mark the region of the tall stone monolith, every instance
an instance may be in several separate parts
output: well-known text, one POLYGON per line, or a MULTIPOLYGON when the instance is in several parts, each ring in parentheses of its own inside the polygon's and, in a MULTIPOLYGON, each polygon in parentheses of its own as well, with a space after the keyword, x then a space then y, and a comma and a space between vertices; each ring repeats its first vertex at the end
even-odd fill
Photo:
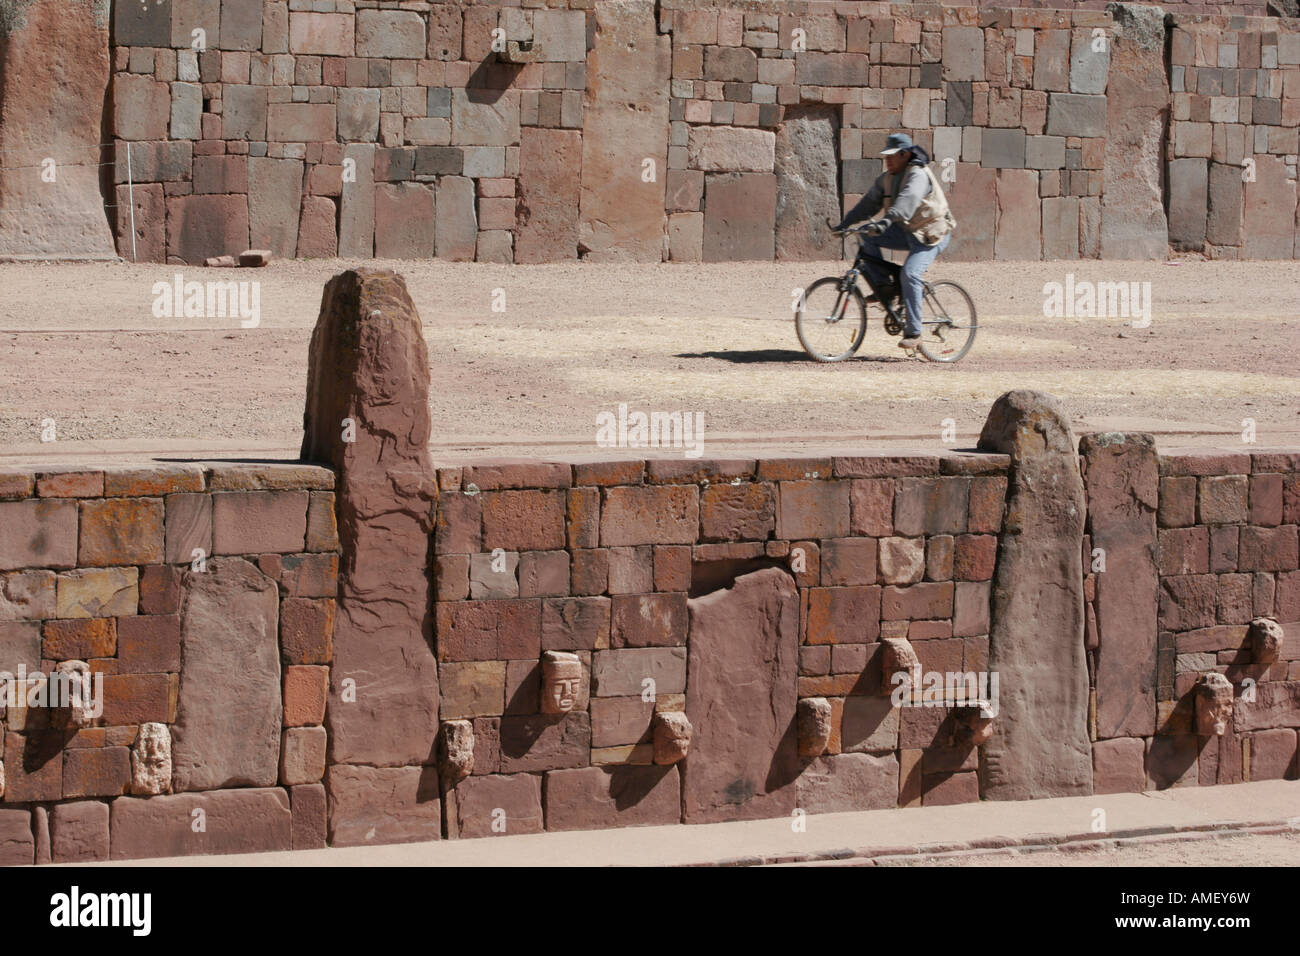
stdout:
POLYGON ((111 151, 102 151, 105 98, 110 79, 109 0, 0 0, 0 257, 71 259, 117 259, 101 185, 101 164, 111 158, 111 151))
POLYGON ((1089 691, 1084 642, 1084 609, 1081 552, 1085 518, 1084 488, 1069 420, 1059 402, 1049 395, 1024 389, 1006 393, 994 403, 979 439, 979 449, 1011 456, 1007 506, 992 589, 989 668, 999 675, 999 708, 992 737, 980 751, 980 795, 990 799, 1016 800, 1092 793, 1091 750, 1087 725, 1089 691))
POLYGON ((302 458, 335 468, 341 560, 330 694, 327 709, 331 766, 328 778, 331 842, 393 842, 439 838, 440 824, 436 782, 438 682, 432 638, 430 580, 427 567, 436 500, 436 480, 427 445, 430 434, 428 356, 417 313, 402 278, 388 270, 358 269, 335 276, 326 286, 310 349, 302 458), (365 772, 345 765, 366 765, 365 772))

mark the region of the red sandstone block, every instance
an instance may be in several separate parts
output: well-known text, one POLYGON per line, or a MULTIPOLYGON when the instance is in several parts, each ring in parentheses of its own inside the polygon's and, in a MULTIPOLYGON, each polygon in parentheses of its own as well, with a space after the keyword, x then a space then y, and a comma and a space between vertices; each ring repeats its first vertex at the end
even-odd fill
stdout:
POLYGON ((877 575, 877 540, 873 538, 840 538, 823 541, 821 549, 821 585, 826 586, 850 586, 875 584, 877 575))
POLYGON ((213 553, 231 555, 303 552, 305 547, 307 506, 309 502, 309 491, 285 491, 226 492, 213 495, 213 553))
POLYGON ((339 547, 335 499, 333 492, 311 491, 310 496, 307 525, 306 550, 310 552, 337 551, 339 547))
POLYGON ((665 486, 616 486, 605 490, 601 519, 600 542, 602 546, 653 544, 692 544, 697 540, 699 523, 699 488, 694 485, 669 485, 665 486))
POLYGON ((96 748, 67 750, 63 765, 63 799, 80 797, 119 796, 125 793, 131 781, 130 751, 125 747, 104 747, 96 748))
POLYGON ((1290 524, 1300 523, 1300 475, 1286 475, 1283 481, 1283 523, 1290 524))
POLYGON ((631 697, 595 698, 591 699, 592 743, 593 747, 616 747, 648 742, 652 739, 651 722, 655 709, 655 703, 643 701, 639 696, 631 697))
POLYGON ((1198 522, 1202 524, 1228 524, 1245 522, 1248 517, 1248 478, 1244 475, 1201 477, 1198 482, 1198 522))
POLYGON ((693 562, 729 562, 755 560, 763 556, 766 552, 765 543, 751 541, 749 542, 733 542, 696 545, 692 550, 693 562))
POLYGON ((700 495, 701 536, 704 541, 736 541, 746 539, 766 540, 775 528, 776 508, 775 486, 769 482, 710 485, 700 495))
POLYGON ((654 546, 653 551, 654 579, 654 588, 658 591, 686 591, 690 588, 692 571, 691 548, 687 546, 654 546))
POLYGON ((438 554, 457 553, 475 554, 482 550, 482 503, 481 496, 453 493, 441 496, 438 506, 435 529, 435 549, 438 554))
POLYGON ((1273 472, 1284 473, 1290 473, 1300 471, 1300 453, 1281 450, 1264 450, 1251 453, 1252 465, 1252 472, 1257 473, 1273 472))
POLYGON ((569 571, 570 558, 568 551, 529 551, 520 555, 518 570, 519 596, 525 598, 531 597, 564 596, 570 594, 569 571))
POLYGON ((204 476, 201 466, 170 465, 166 466, 131 468, 118 468, 107 471, 104 478, 104 494, 108 497, 154 497, 183 492, 204 492, 204 476))
POLYGON ((922 805, 928 806, 951 805, 968 802, 977 802, 979 798, 978 774, 974 772, 924 774, 922 780, 922 805))
POLYGON ((1179 631, 1189 631, 1213 626, 1216 620, 1215 603, 1217 580, 1215 575, 1169 575, 1161 578, 1159 626, 1162 630, 1179 631))
POLYGON ((893 535, 894 479, 860 479, 851 482, 851 529, 853 534, 881 537, 893 535))
POLYGON ((870 478, 930 476, 939 474, 939 457, 930 455, 917 455, 903 456, 885 453, 854 456, 840 456, 833 459, 834 475, 839 478, 870 478))
POLYGON ((736 481, 753 481, 757 462, 753 459, 713 459, 661 458, 647 461, 646 476, 649 484, 707 484, 714 485, 736 481))
POLYGON ((282 656, 287 664, 328 664, 332 659, 332 640, 336 610, 335 600, 331 598, 318 599, 295 597, 286 597, 281 601, 280 616, 280 643, 282 656))
POLYGON ((641 460, 582 462, 573 464, 573 485, 607 486, 631 484, 639 485, 644 483, 645 475, 645 462, 641 460))
POLYGON ((1258 731, 1250 737, 1250 780, 1285 779, 1295 779, 1297 775, 1297 735, 1295 730, 1287 728, 1258 731))
POLYGON ((289 727, 315 726, 323 723, 326 699, 328 694, 329 667, 306 665, 292 665, 285 668, 283 688, 284 726, 289 727))
POLYGON ((119 673, 156 673, 179 672, 181 667, 180 620, 176 615, 142 615, 117 618, 117 653, 119 673))
POLYGON ((681 785, 678 767, 622 766, 613 768, 593 767, 554 770, 547 773, 545 789, 546 827, 548 831, 599 828, 623 826, 662 825, 680 822, 681 816, 681 785), (631 793, 641 797, 634 802, 627 799, 631 793))
POLYGON ((1297 526, 1286 525, 1274 528, 1243 527, 1240 531, 1239 544, 1238 569, 1242 571, 1284 571, 1295 570, 1300 564, 1300 539, 1297 535, 1297 526))
POLYGON ((573 651, 603 649, 610 647, 611 611, 611 599, 603 597, 549 599, 542 602, 540 645, 542 649, 573 651))
POLYGON ((138 724, 148 722, 170 723, 174 718, 175 706, 175 675, 163 674, 128 674, 104 676, 104 703, 103 722, 110 725, 138 724))
POLYGON ((1205 526, 1160 530, 1158 536, 1158 567, 1160 575, 1205 574, 1210 572, 1210 532, 1205 526))
POLYGON ((614 648, 671 646, 685 645, 688 631, 687 597, 684 592, 633 595, 618 595, 612 598, 610 626, 610 646, 614 648))
POLYGON ((797 588, 816 587, 820 581, 820 548, 816 541, 797 541, 790 544, 789 555, 787 559, 787 564, 795 575, 797 588), (804 570, 797 570, 801 564, 804 570))
POLYGON ((943 475, 985 476, 1005 476, 1010 466, 1010 456, 1005 454, 987 453, 951 452, 939 458, 939 472, 943 475))
POLYGON ((1186 527, 1195 524, 1196 518, 1195 510, 1196 504, 1197 481, 1195 477, 1162 477, 1159 482, 1158 525, 1163 528, 1186 527))
POLYGON ((463 600, 469 596, 469 580, 470 554, 438 554, 435 560, 435 584, 436 600, 441 601, 463 600))
POLYGON ((881 588, 877 586, 809 588, 807 594, 806 633, 803 641, 807 644, 859 644, 874 642, 880 636, 881 604, 881 588))
POLYGON ((336 553, 285 555, 281 560, 281 569, 278 579, 286 594, 298 597, 334 597, 337 591, 337 582, 339 558, 336 553))
POLYGON ((109 859, 109 804, 101 801, 81 801, 55 805, 50 811, 51 861, 55 863, 79 863, 105 860, 109 859))
POLYGON ((308 784, 289 787, 291 810, 291 845, 294 850, 324 848, 327 844, 327 806, 326 793, 323 784, 308 784))
POLYGON ((970 485, 967 530, 973 533, 1000 533, 1004 513, 1007 484, 1007 478, 999 476, 981 476, 973 478, 970 485))
POLYGON ((96 567, 162 563, 164 533, 163 502, 159 499, 115 499, 81 501, 78 564, 84 567, 96 567))
POLYGON ((1146 774, 1144 764, 1146 747, 1143 738, 1128 737, 1097 741, 1093 745, 1094 792, 1098 794, 1141 792, 1146 789, 1146 774))
POLYGON ((757 462, 757 476, 760 480, 775 481, 808 480, 831 477, 832 473, 832 458, 788 458, 786 459, 762 459, 757 462))
POLYGON ((925 620, 951 617, 953 613, 954 582, 927 582, 904 587, 891 586, 884 588, 881 598, 881 621, 914 620, 925 620))
POLYGON ((956 537, 953 575, 956 580, 965 581, 987 581, 992 579, 995 570, 998 540, 995 535, 976 535, 964 534, 956 537))
POLYGON ((895 484, 894 528, 899 535, 912 536, 923 534, 953 534, 965 532, 969 499, 970 479, 959 477, 944 478, 900 478, 895 484))
POLYGON ((85 498, 102 497, 104 493, 104 472, 93 471, 91 472, 49 473, 37 475, 36 489, 38 496, 46 498, 85 498))
POLYGON ((594 548, 599 544, 600 498, 599 489, 594 487, 571 488, 567 494, 567 519, 566 524, 568 547, 573 549, 594 548))
POLYGON ((118 639, 114 618, 88 618, 90 619, 48 620, 43 625, 42 658, 55 661, 82 660, 98 657, 112 657, 116 651, 118 639))
POLYGON ((1200 476, 1245 475, 1251 472, 1251 462, 1250 455, 1246 453, 1227 453, 1219 450, 1177 449, 1161 454, 1159 458, 1159 472, 1161 476, 1200 476))
POLYGON ((1284 510, 1283 499, 1283 476, 1279 474, 1260 474, 1251 476, 1249 495, 1249 521, 1251 525, 1266 527, 1276 527, 1282 523, 1284 510))
POLYGON ((465 487, 473 483, 481 491, 492 491, 510 489, 550 489, 569 488, 572 483, 571 467, 567 463, 527 460, 482 463, 465 467, 462 480, 465 487))
POLYGON ((571 592, 576 595, 596 595, 606 591, 608 576, 609 553, 607 549, 594 549, 572 551, 570 582, 571 592))
POLYGON ((829 674, 832 660, 832 651, 841 647, 858 647, 863 648, 868 645, 804 645, 799 648, 799 676, 825 676, 829 674))
POLYGON ((436 611, 439 660, 447 661, 510 660, 538 659, 540 652, 542 603, 539 599, 439 602, 436 611))
POLYGON ((1239 549, 1239 526, 1220 526, 1209 529, 1209 570, 1213 572, 1222 572, 1235 571, 1238 565, 1239 549))
POLYGON ((0 500, 24 499, 33 496, 35 483, 34 475, 27 472, 5 470, 0 472, 0 500))
POLYGON ((291 847, 291 817, 288 794, 282 788, 241 788, 146 797, 122 797, 110 803, 111 858, 115 860, 170 856, 287 850, 291 847), (193 830, 194 809, 202 809, 205 828, 201 831, 193 830))
POLYGON ((778 503, 776 537, 785 539, 804 538, 835 538, 847 536, 850 532, 850 482, 817 480, 780 482, 778 486, 778 503))
MULTIPOLYGON (((925 620, 910 622, 907 635, 908 641, 942 641, 953 638, 953 627, 951 622, 946 620, 925 620)), ((955 664, 960 665, 962 654, 956 654, 955 664)), ((933 668, 927 667, 926 670, 947 670, 960 668, 933 668)), ((962 638, 956 638, 955 643, 962 644, 962 638)))
POLYGON ((59 800, 62 796, 62 773, 64 756, 62 731, 33 730, 21 735, 10 730, 5 736, 4 753, 6 784, 4 798, 7 803, 21 803, 59 800))
POLYGON ((505 490, 482 494, 483 535, 483 549, 490 550, 500 547, 510 550, 556 550, 566 548, 566 493, 562 490, 505 490))
POLYGON ((649 544, 636 547, 622 547, 608 549, 609 564, 608 579, 608 590, 611 595, 653 591, 653 549, 649 544))
MULTIPOLYGON (((961 638, 942 637, 935 639, 919 639, 923 636, 919 633, 914 648, 924 672, 959 673, 963 672, 964 642, 961 638)), ((914 639, 911 632, 915 630, 922 632, 918 627, 922 622, 913 622, 909 630, 909 641, 914 639)), ((942 623, 944 622, 924 622, 928 624, 942 623)))

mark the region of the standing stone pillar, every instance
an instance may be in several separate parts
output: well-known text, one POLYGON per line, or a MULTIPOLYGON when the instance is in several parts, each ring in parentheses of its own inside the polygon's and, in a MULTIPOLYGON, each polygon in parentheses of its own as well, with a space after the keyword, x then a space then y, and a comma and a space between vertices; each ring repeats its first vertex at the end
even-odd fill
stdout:
POLYGON ((328 778, 332 844, 438 839, 440 832, 440 810, 435 769, 438 695, 436 660, 432 644, 430 576, 427 569, 437 484, 427 445, 430 434, 428 356, 417 313, 401 277, 387 270, 360 269, 336 275, 326 286, 310 349, 302 457, 336 469, 339 536, 342 550, 327 723, 330 745, 328 778))
POLYGON ((69 259, 117 259, 100 184, 100 165, 108 155, 98 147, 104 141, 103 114, 110 73, 108 0, 0 0, 0 256, 69 259))
POLYGON ((1161 7, 1116 3, 1108 6, 1114 17, 1106 92, 1107 114, 1101 218, 1101 259, 1165 259, 1168 254, 1168 231, 1163 192, 1164 146, 1170 98, 1164 55, 1165 34, 1164 13, 1161 7))
POLYGON ((1158 583, 1156 517, 1159 481, 1157 453, 1152 435, 1109 433, 1083 436, 1079 447, 1086 466, 1088 525, 1093 550, 1100 549, 1105 568, 1096 574, 1097 657, 1096 662, 1097 738, 1153 736, 1157 725, 1156 687, 1159 587, 1158 583))
POLYGON ((1085 517, 1084 489, 1070 423, 1058 401, 1050 395, 1019 389, 1005 394, 995 402, 980 436, 979 449, 1011 456, 1006 515, 1000 540, 991 603, 989 669, 999 674, 999 709, 991 740, 981 749, 980 770, 981 796, 991 799, 1013 800, 1092 794, 1091 749, 1087 730, 1088 686, 1084 641, 1083 575, 1080 559, 1085 517))

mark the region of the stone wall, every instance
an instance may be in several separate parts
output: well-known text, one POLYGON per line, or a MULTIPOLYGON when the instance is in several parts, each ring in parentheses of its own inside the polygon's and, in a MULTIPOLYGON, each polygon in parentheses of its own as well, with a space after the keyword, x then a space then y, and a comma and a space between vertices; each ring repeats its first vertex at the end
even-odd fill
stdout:
POLYGON ((9 708, 0 700, 0 858, 4 863, 61 862, 324 846, 325 837, 325 712, 338 565, 332 472, 312 466, 233 466, 5 473, 0 481, 0 668, 12 676, 49 674, 80 660, 101 684, 98 713, 76 717, 20 693, 9 708), (151 764, 149 746, 169 755, 151 764))
POLYGON ((880 167, 879 151, 890 131, 906 129, 933 154, 961 224, 948 255, 968 259, 1160 258, 1173 246, 1222 257, 1292 258, 1295 254, 1297 132, 1300 118, 1300 31, 1295 20, 1175 14, 1167 24, 1161 8, 1082 4, 1068 10, 874 3, 757 3, 738 6, 615 0, 538 9, 493 4, 178 0, 168 7, 115 6, 110 126, 114 141, 118 251, 130 255, 126 149, 133 163, 138 255, 144 260, 189 262, 258 245, 284 255, 538 262, 582 257, 644 261, 808 258, 834 255, 823 224, 861 196, 880 167), (494 28, 514 45, 502 57, 491 49, 494 28), (192 30, 205 29, 206 50, 190 49, 192 30))

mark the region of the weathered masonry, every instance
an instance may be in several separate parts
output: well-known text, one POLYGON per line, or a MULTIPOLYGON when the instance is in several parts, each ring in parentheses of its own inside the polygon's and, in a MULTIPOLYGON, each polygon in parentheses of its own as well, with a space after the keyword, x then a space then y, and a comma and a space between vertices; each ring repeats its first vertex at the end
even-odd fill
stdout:
POLYGON ((363 269, 331 280, 312 340, 302 463, 0 472, 0 668, 37 690, 70 681, 90 686, 90 706, 51 707, 27 695, 2 709, 0 862, 29 863, 352 845, 842 811, 1297 778, 1300 682, 1300 450, 1158 450, 1146 434, 1072 434, 1064 410, 1047 395, 1011 391, 992 407, 977 450, 883 454, 851 449, 829 458, 432 462, 429 361, 416 311, 398 275, 363 269))
POLYGON ((880 170, 879 152, 889 131, 906 128, 934 157, 961 225, 947 255, 966 259, 1164 258, 1172 247, 1220 258, 1288 259, 1297 256, 1297 138, 1300 134, 1300 20, 1270 16, 1263 3, 1145 5, 1061 2, 1062 8, 778 0, 733 4, 693 0, 574 0, 550 5, 356 0, 188 0, 149 5, 103 0, 0 0, 0 256, 120 257, 191 264, 253 246, 296 257, 429 258, 524 263, 572 259, 709 261, 818 258, 836 254, 823 222, 857 200, 880 170), (56 183, 41 179, 48 160, 61 172, 56 183))

